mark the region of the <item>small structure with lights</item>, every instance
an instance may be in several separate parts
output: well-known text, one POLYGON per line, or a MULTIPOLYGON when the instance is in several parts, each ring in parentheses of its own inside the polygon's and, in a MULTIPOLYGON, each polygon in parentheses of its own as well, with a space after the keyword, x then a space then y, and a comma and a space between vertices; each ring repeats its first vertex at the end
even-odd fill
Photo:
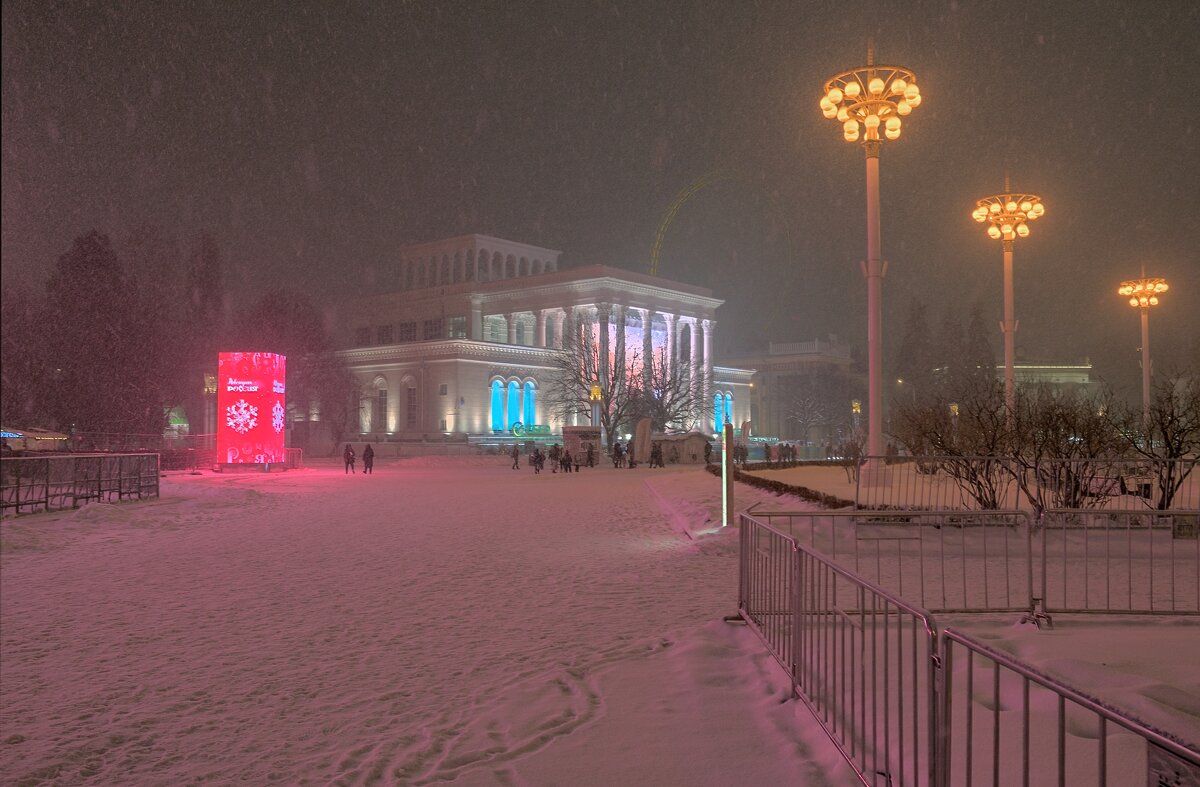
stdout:
POLYGON ((1037 195, 1012 192, 1007 176, 1003 193, 986 197, 978 200, 972 216, 977 223, 988 223, 987 233, 990 238, 1002 241, 1004 268, 1004 317, 1000 327, 1004 338, 1004 361, 1005 407, 1011 421, 1015 405, 1015 383, 1014 376, 1015 354, 1015 335, 1019 322, 1014 318, 1013 271, 1013 250, 1015 238, 1026 238, 1030 233, 1029 223, 1041 217, 1045 211, 1043 203, 1037 195))
POLYGON ((868 438, 866 454, 868 459, 863 478, 868 485, 887 483, 882 432, 882 368, 881 283, 886 267, 881 255, 879 201, 879 156, 882 139, 895 140, 901 135, 903 120, 922 100, 915 74, 905 67, 874 64, 873 47, 868 46, 867 65, 838 73, 826 80, 820 106, 825 118, 838 120, 842 124, 844 141, 855 143, 861 139, 866 156, 867 232, 867 256, 863 268, 868 287, 868 438))
POLYGON ((1127 298, 1130 306, 1140 309, 1142 338, 1141 355, 1143 402, 1143 421, 1148 426, 1150 417, 1149 412, 1151 397, 1151 388, 1150 383, 1152 367, 1149 351, 1149 339, 1148 316, 1150 307, 1158 305, 1160 295, 1169 289, 1167 282, 1161 278, 1147 278, 1143 267, 1142 278, 1122 282, 1118 290, 1119 295, 1127 298))

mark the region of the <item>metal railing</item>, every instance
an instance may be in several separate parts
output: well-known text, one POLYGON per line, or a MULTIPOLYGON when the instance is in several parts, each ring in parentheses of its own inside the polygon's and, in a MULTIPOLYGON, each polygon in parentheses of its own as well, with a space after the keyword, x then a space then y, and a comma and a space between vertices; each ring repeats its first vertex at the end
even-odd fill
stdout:
POLYGON ((1048 510, 1041 520, 1039 546, 1042 603, 1046 614, 1078 612, 1101 613, 1200 614, 1200 512, 1133 510, 1056 510, 1048 510))
POLYGON ((1087 459, 1042 460, 1036 466, 1037 496, 1042 509, 1065 508, 1091 509, 1096 508, 1200 511, 1200 474, 1195 473, 1197 459, 1164 460, 1160 459, 1087 459))
POLYGON ((739 579, 739 614, 760 636, 792 680, 795 693, 806 705, 865 784, 912 785, 935 784, 937 626, 928 614, 797 542, 794 538, 743 513, 739 517, 741 548, 739 579))
POLYGON ((159 458, 157 454, 92 454, 80 455, 21 457, 0 459, 0 510, 7 513, 46 511, 77 507, 86 501, 155 497, 159 496, 159 458))
POLYGON ((874 583, 931 612, 1033 612, 1035 596, 1035 563, 1032 520, 1026 511, 771 511, 751 510, 751 514, 874 583))
POLYGON ((941 639, 942 696, 938 748, 941 763, 937 781, 945 785, 1089 784, 1102 785, 1178 785, 1173 772, 1200 773, 1200 751, 1149 725, 1013 658, 954 630, 944 630, 941 639), (966 658, 960 664, 955 651, 964 650, 966 658))
POLYGON ((812 542, 827 538, 816 519, 797 524, 800 513, 742 513, 738 517, 740 543, 738 616, 754 630, 791 678, 795 690, 864 785, 932 785, 939 787, 980 784, 1177 784, 1176 774, 1200 774, 1200 750, 1018 660, 955 631, 941 632, 933 615, 799 543, 806 534, 812 542), (793 528, 792 534, 765 522, 766 517, 793 528), (967 659, 955 659, 955 650, 966 650, 967 659))
POLYGON ((922 456, 910 457, 874 458, 880 464, 887 463, 883 476, 887 482, 880 484, 876 475, 869 484, 864 473, 857 473, 855 499, 857 509, 971 510, 984 509, 1012 510, 1020 507, 1020 491, 1016 483, 1016 474, 1019 470, 1010 458, 982 456, 922 456))

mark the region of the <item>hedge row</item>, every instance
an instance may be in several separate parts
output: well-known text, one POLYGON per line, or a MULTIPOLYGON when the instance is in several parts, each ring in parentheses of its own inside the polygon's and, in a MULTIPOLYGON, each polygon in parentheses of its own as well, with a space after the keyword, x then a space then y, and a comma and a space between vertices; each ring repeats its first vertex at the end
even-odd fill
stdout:
MULTIPOLYGON (((790 494, 832 509, 854 507, 854 501, 845 499, 801 486, 790 485, 779 481, 761 478, 734 468, 734 480, 752 486, 772 492, 778 495, 790 494)), ((753 464, 754 469, 784 469, 801 465, 812 466, 844 466, 843 462, 814 461, 816 462, 762 462, 753 464)), ((719 478, 721 474, 721 465, 707 465, 706 470, 719 478)))

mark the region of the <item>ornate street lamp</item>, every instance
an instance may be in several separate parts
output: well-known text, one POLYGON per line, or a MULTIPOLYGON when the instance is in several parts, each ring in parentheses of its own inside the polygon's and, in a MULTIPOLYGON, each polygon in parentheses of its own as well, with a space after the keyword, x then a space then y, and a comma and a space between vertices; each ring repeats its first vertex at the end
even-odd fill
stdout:
POLYGON ((1013 289, 1013 250, 1015 239, 1027 237, 1030 233, 1029 223, 1044 215, 1044 206, 1039 197, 1031 194, 1012 193, 1007 175, 1004 184, 1005 193, 979 199, 971 216, 979 223, 989 223, 987 233, 990 238, 1001 241, 1003 246, 1004 276, 1004 318, 1000 326, 1004 337, 1005 382, 1005 407, 1010 424, 1013 416, 1015 404, 1014 364, 1015 360, 1015 335, 1019 322, 1014 318, 1013 289))
POLYGON ((885 482, 883 461, 882 412, 881 281, 887 268, 881 256, 879 203, 879 157, 882 138, 894 140, 900 136, 903 120, 922 100, 914 72, 906 68, 874 64, 873 47, 869 46, 865 66, 838 73, 826 80, 820 106, 825 117, 842 123, 844 140, 853 143, 861 139, 866 156, 867 232, 867 258, 862 266, 868 289, 868 370, 869 374, 867 466, 863 477, 871 485, 885 482))
POLYGON ((1149 351, 1148 315, 1150 307, 1158 305, 1160 295, 1168 290, 1168 283, 1163 278, 1146 278, 1143 267, 1143 278, 1122 282, 1117 293, 1127 298, 1130 306, 1140 309, 1142 338, 1141 351, 1143 402, 1143 422, 1149 429, 1150 413, 1150 399, 1151 395, 1150 382, 1152 367, 1149 351))

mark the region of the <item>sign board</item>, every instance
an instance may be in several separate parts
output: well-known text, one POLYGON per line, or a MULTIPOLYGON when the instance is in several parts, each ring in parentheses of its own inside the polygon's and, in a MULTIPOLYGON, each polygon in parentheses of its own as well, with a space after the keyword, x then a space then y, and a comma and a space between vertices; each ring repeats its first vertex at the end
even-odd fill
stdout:
POLYGON ((258 464, 281 463, 285 460, 285 424, 286 358, 281 354, 257 352, 221 352, 218 359, 217 392, 218 415, 217 432, 217 464, 258 464))

